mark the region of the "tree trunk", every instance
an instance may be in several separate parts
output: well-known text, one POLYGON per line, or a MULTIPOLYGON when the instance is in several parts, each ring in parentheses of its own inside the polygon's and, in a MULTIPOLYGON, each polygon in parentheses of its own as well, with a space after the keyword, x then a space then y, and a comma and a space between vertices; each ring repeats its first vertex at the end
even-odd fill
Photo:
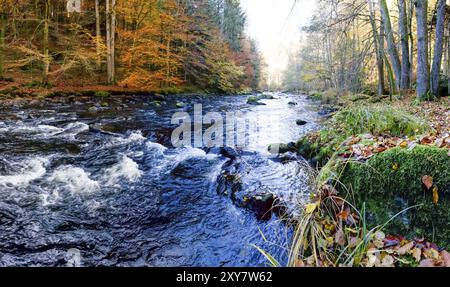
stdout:
MULTIPOLYGON (((375 10, 374 3, 370 1, 369 0, 370 20, 372 31, 373 39, 375 47, 377 65, 378 75, 378 95, 381 96, 384 92, 385 88, 384 87, 384 61, 383 59, 384 47, 381 46, 379 40, 380 40, 380 36, 377 31, 376 21, 375 16, 375 10)), ((381 31, 381 26, 380 29, 381 31)))
POLYGON ((43 66, 42 83, 44 84, 48 84, 48 79, 50 63, 49 48, 49 29, 50 15, 50 11, 51 5, 50 0, 46 0, 45 2, 44 21, 44 25, 43 46, 44 57, 43 61, 44 67, 43 66))
POLYGON ((410 83, 413 81, 414 77, 414 68, 413 70, 414 64, 414 37, 412 27, 414 12, 414 1, 416 0, 409 0, 408 5, 408 30, 410 49, 409 53, 410 71, 410 83))
POLYGON ((101 67, 101 46, 100 48, 101 42, 100 17, 99 4, 99 0, 95 0, 95 5, 96 25, 96 42, 97 62, 97 69, 100 69, 101 67))
POLYGON ((428 43, 427 20, 428 0, 418 0, 416 1, 417 35, 417 76, 417 96, 420 100, 426 97, 429 90, 429 74, 428 51, 428 43))
POLYGON ((110 0, 106 0, 105 12, 106 16, 106 36, 107 56, 107 79, 108 83, 112 84, 112 74, 111 49, 111 29, 110 0))
POLYGON ((446 4, 446 0, 439 0, 437 7, 437 19, 436 28, 435 45, 433 62, 431 72, 431 91, 434 96, 439 96, 439 90, 440 74, 442 61, 444 36, 445 24, 446 4))
POLYGON ((111 15, 111 79, 110 83, 113 84, 115 83, 115 42, 116 22, 116 0, 112 0, 112 5, 111 10, 112 8, 111 15))
POLYGON ((449 96, 450 96, 450 20, 447 25, 448 27, 448 32, 449 34, 447 38, 447 59, 448 57, 447 66, 447 75, 448 79, 447 81, 448 87, 447 91, 449 96))
POLYGON ((401 78, 402 73, 401 72, 401 65, 398 53, 393 34, 388 8, 385 0, 380 0, 380 8, 382 17, 384 24, 385 31, 387 43, 387 50, 390 57, 391 62, 393 70, 395 76, 395 80, 396 88, 400 88, 401 78))
POLYGON ((2 4, 1 9, 2 7, 2 11, 0 14, 0 79, 4 77, 4 61, 5 55, 4 57, 5 49, 5 42, 7 23, 7 18, 6 1, 3 1, 2 4))
POLYGON ((410 88, 410 69, 409 52, 408 29, 408 20, 406 4, 406 0, 398 0, 399 12, 399 32, 401 40, 402 59, 401 64, 401 79, 400 88, 402 91, 406 90, 410 88))

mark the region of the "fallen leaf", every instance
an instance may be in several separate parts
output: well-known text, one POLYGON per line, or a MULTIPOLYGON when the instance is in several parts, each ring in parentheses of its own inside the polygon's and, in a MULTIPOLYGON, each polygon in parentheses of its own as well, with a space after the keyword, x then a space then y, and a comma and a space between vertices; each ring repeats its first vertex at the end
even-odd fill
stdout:
POLYGON ((402 148, 407 148, 408 146, 408 142, 406 141, 402 141, 399 146, 402 148))
POLYGON ((414 242, 411 242, 401 247, 397 250, 397 254, 401 256, 408 254, 412 249, 414 246, 414 242))
POLYGON ((312 204, 308 204, 305 206, 305 210, 306 214, 311 214, 317 209, 318 205, 318 203, 310 203, 312 204))
POLYGON ((430 190, 433 185, 433 177, 426 175, 427 176, 423 176, 422 181, 422 182, 427 189, 428 190, 430 190))
POLYGON ((374 235, 375 239, 380 240, 381 240, 381 241, 385 239, 386 237, 385 233, 381 231, 376 231, 374 235))
POLYGON ((438 188, 436 187, 434 187, 432 191, 433 193, 433 203, 436 205, 438 205, 439 201, 439 195, 438 188))
POLYGON ((345 244, 345 235, 343 230, 341 229, 343 228, 339 228, 336 233, 335 236, 335 242, 340 246, 344 246, 345 244))
POLYGON ((379 251, 376 249, 372 249, 374 248, 367 250, 367 267, 370 267, 379 266, 380 262, 379 255, 379 251))
POLYGON ((361 241, 362 240, 356 237, 352 237, 349 241, 348 247, 352 249, 356 247, 361 241))
POLYGON ((442 251, 441 254, 440 253, 442 259, 445 266, 446 267, 450 267, 450 253, 449 253, 446 251, 442 251))
POLYGON ((394 258, 392 256, 388 255, 386 256, 384 256, 384 257, 381 264, 382 267, 394 267, 394 258))
POLYGON ((421 267, 435 267, 435 265, 433 261, 434 260, 429 259, 425 259, 421 261, 419 265, 421 267))
POLYGON ((345 221, 347 220, 349 215, 349 211, 345 210, 341 212, 340 212, 337 217, 339 217, 337 218, 345 221))
POLYGON ((429 248, 424 251, 424 254, 427 259, 431 259, 438 260, 440 255, 438 251, 436 249, 432 248, 429 248))
POLYGON ((422 252, 421 249, 417 248, 414 248, 412 252, 412 256, 415 258, 416 262, 420 262, 421 256, 422 256, 422 252))
POLYGON ((301 267, 299 268, 304 267, 305 267, 305 262, 304 264, 303 260, 299 259, 295 262, 295 267, 301 267))
POLYGON ((392 166, 392 168, 394 171, 398 171, 399 169, 399 165, 396 163, 395 162, 392 166))

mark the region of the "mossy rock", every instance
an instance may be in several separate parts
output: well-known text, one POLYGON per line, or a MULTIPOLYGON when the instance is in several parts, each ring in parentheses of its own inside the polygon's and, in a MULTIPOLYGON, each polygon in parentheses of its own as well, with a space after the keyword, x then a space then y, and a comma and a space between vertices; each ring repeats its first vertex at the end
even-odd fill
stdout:
POLYGON ((105 91, 96 91, 94 95, 96 96, 94 97, 103 98, 111 96, 111 94, 109 92, 105 91))
POLYGON ((162 105, 160 101, 153 101, 150 103, 153 107, 157 108, 160 108, 162 105))
POLYGON ((434 241, 441 247, 450 248, 450 230, 447 225, 450 220, 450 157, 447 149, 442 149, 435 147, 418 145, 413 150, 398 148, 394 148, 374 156, 365 163, 349 162, 347 164, 337 163, 335 168, 328 169, 338 174, 342 171, 340 178, 341 183, 337 185, 339 190, 344 193, 348 191, 349 197, 360 209, 365 202, 368 223, 373 226, 383 224, 400 212, 412 206, 421 205, 400 215, 387 226, 389 233, 402 235, 412 238, 424 238, 434 241), (433 176, 434 186, 438 188, 440 200, 436 206, 433 202, 433 192, 425 189, 421 180, 425 176, 433 176))
POLYGON ((266 98, 258 96, 250 96, 247 100, 247 104, 254 105, 266 105, 263 103, 259 102, 260 100, 265 99, 266 99, 266 98))
POLYGON ((268 150, 271 154, 283 154, 289 152, 294 152, 295 150, 295 143, 283 144, 285 143, 277 143, 269 145, 268 150))
POLYGON ((176 104, 176 108, 184 108, 185 107, 185 103, 181 102, 177 102, 176 104))
POLYGON ((332 156, 334 152, 334 150, 330 143, 321 145, 318 141, 313 142, 307 137, 303 137, 296 143, 295 147, 298 154, 302 156, 307 160, 311 161, 311 165, 321 167, 325 165, 332 156))

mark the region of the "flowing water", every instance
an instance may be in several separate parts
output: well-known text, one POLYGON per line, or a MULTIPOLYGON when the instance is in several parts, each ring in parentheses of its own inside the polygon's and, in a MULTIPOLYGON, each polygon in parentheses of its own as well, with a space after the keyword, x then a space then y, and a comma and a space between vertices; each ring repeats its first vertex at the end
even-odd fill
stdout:
POLYGON ((49 102, 36 106, 3 107, 0 111, 0 266, 65 266, 69 263, 84 266, 260 266, 267 263, 253 245, 259 246, 278 258, 285 259, 285 248, 290 236, 289 229, 275 216, 261 221, 252 210, 239 207, 223 190, 227 188, 220 179, 226 169, 234 168, 240 177, 240 193, 251 194, 261 192, 274 194, 295 211, 295 205, 308 197, 307 175, 297 160, 276 158, 266 151, 270 143, 294 141, 307 131, 318 128, 317 106, 302 96, 276 94, 277 100, 264 100, 265 106, 247 106, 245 96, 169 97, 160 107, 149 102, 145 97, 127 97, 98 101, 73 101, 49 102), (258 119, 258 129, 248 135, 249 148, 238 150, 239 167, 234 166, 236 159, 231 159, 216 149, 184 147, 173 148, 170 141, 171 132, 177 126, 170 123, 173 113, 183 111, 192 114, 194 104, 203 104, 203 113, 241 111, 246 117, 258 119), (304 119, 309 123, 301 127, 296 125, 296 119, 304 119), (176 101, 185 102, 185 108, 177 108, 176 101), (294 100, 298 105, 287 105, 294 100))

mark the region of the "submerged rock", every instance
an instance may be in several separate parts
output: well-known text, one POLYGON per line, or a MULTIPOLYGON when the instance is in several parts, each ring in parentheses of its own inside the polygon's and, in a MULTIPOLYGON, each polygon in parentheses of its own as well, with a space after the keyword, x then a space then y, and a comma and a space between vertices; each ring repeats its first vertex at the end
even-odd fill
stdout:
POLYGON ((291 101, 287 103, 289 104, 287 105, 294 106, 298 105, 298 103, 291 101))
POLYGON ((185 103, 181 102, 177 102, 176 105, 177 108, 184 108, 185 107, 185 103))

